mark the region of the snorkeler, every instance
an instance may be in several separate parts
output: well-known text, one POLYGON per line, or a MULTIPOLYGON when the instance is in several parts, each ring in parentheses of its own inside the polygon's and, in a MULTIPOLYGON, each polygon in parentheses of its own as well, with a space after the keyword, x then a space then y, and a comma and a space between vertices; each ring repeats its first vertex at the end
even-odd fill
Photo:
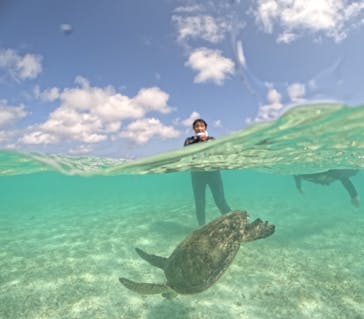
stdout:
MULTIPOLYGON (((191 171, 191 177, 194 196, 196 213, 197 220, 199 225, 204 225, 206 217, 205 218, 206 186, 208 185, 210 189, 217 207, 222 214, 232 211, 225 199, 223 184, 220 172, 221 171, 215 170, 213 171, 191 171)), ((207 130, 207 123, 202 119, 198 119, 193 122, 192 127, 196 135, 186 138, 183 146, 186 146, 197 143, 209 141, 214 139, 214 137, 209 136, 207 130)))
POLYGON ((323 185, 328 185, 337 180, 339 180, 350 196, 352 205, 356 207, 360 207, 360 203, 357 191, 356 191, 355 187, 349 178, 357 174, 359 170, 349 169, 333 169, 325 172, 310 174, 296 175, 294 176, 296 187, 303 194, 302 184, 301 186, 301 180, 303 179, 310 182, 323 185))

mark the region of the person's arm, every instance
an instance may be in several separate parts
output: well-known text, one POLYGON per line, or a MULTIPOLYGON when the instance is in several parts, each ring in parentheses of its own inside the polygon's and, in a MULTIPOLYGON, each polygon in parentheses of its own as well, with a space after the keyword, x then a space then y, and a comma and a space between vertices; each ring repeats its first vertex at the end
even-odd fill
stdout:
POLYGON ((358 194, 353 184, 350 180, 349 178, 342 178, 340 180, 343 186, 351 197, 351 201, 354 206, 359 207, 360 204, 358 194))
POLYGON ((303 193, 302 186, 301 177, 297 175, 294 175, 295 184, 297 189, 300 193, 303 193))
POLYGON ((187 138, 186 139, 184 143, 184 146, 186 146, 197 143, 202 142, 204 142, 209 140, 213 140, 216 138, 208 136, 206 139, 202 139, 198 136, 194 135, 196 136, 192 136, 187 138))
POLYGON ((184 146, 187 146, 198 142, 198 137, 196 136, 193 136, 186 138, 184 144, 184 146))

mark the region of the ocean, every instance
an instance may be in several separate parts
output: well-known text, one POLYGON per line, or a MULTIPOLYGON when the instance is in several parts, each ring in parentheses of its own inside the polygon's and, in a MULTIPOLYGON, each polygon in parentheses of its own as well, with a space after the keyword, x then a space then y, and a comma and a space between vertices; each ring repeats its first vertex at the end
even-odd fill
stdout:
MULTIPOLYGON (((302 318, 351 319, 364 318, 364 206, 352 206, 349 195, 338 180, 326 186, 303 181, 303 194, 296 189, 293 175, 348 169, 358 171, 351 179, 360 197, 364 196, 364 106, 352 107, 336 104, 316 104, 293 108, 274 121, 255 125, 212 142, 198 144, 138 160, 131 160, 32 153, 0 150, 0 318, 52 319, 65 318, 179 319, 224 318, 260 319, 302 318), (134 248, 139 247, 152 254, 168 257, 179 242, 198 227, 195 214, 190 175, 191 170, 217 170, 221 171, 227 201, 233 210, 247 210, 252 221, 257 217, 276 225, 276 232, 268 238, 242 244, 239 252, 232 264, 218 282, 202 293, 190 295, 180 295, 170 300, 158 295, 141 295, 125 288, 117 279, 121 276, 142 282, 166 283, 163 271, 150 265, 136 254, 134 248)), ((221 215, 207 189, 206 218, 208 222, 221 215)))

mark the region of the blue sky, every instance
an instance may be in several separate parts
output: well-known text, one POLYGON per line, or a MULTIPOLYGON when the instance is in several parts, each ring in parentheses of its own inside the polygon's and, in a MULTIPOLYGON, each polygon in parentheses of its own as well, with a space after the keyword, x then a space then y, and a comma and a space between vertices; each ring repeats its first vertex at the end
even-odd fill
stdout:
POLYGON ((251 1, 123 0, 2 0, 0 4, 0 148, 75 155, 89 155, 128 158, 138 158, 182 147, 185 137, 192 135, 191 124, 194 118, 202 117, 209 123, 209 135, 221 137, 255 123, 274 119, 287 109, 297 104, 318 101, 337 101, 355 106, 363 103, 362 75, 364 68, 364 1, 326 0, 257 0, 251 1))

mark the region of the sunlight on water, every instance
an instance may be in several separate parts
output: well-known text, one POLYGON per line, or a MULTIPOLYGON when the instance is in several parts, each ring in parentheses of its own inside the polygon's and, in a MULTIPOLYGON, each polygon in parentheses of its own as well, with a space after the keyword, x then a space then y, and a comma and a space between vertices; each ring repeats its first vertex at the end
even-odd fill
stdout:
MULTIPOLYGON (((0 318, 121 318, 125 319, 190 318, 364 318, 364 277, 362 239, 364 235, 364 208, 353 206, 347 193, 338 181, 327 187, 303 181, 303 195, 296 189, 292 174, 319 172, 331 169, 362 169, 364 159, 364 107, 350 108, 338 105, 312 105, 293 109, 274 122, 257 125, 218 140, 135 161, 99 158, 75 158, 58 155, 34 154, 0 151, 0 318), (197 227, 189 169, 221 169, 226 198, 232 209, 247 210, 252 220, 259 217, 276 225, 276 233, 263 240, 243 244, 233 263, 219 281, 206 291, 195 295, 182 295, 168 301, 160 295, 142 296, 123 287, 117 279, 121 276, 144 282, 165 283, 165 278, 162 271, 141 260, 133 248, 140 247, 151 253, 168 257, 178 243, 197 227)), ((207 222, 220 215, 211 195, 207 192, 207 222)), ((364 174, 360 172, 351 178, 361 198, 364 191, 364 174)))

